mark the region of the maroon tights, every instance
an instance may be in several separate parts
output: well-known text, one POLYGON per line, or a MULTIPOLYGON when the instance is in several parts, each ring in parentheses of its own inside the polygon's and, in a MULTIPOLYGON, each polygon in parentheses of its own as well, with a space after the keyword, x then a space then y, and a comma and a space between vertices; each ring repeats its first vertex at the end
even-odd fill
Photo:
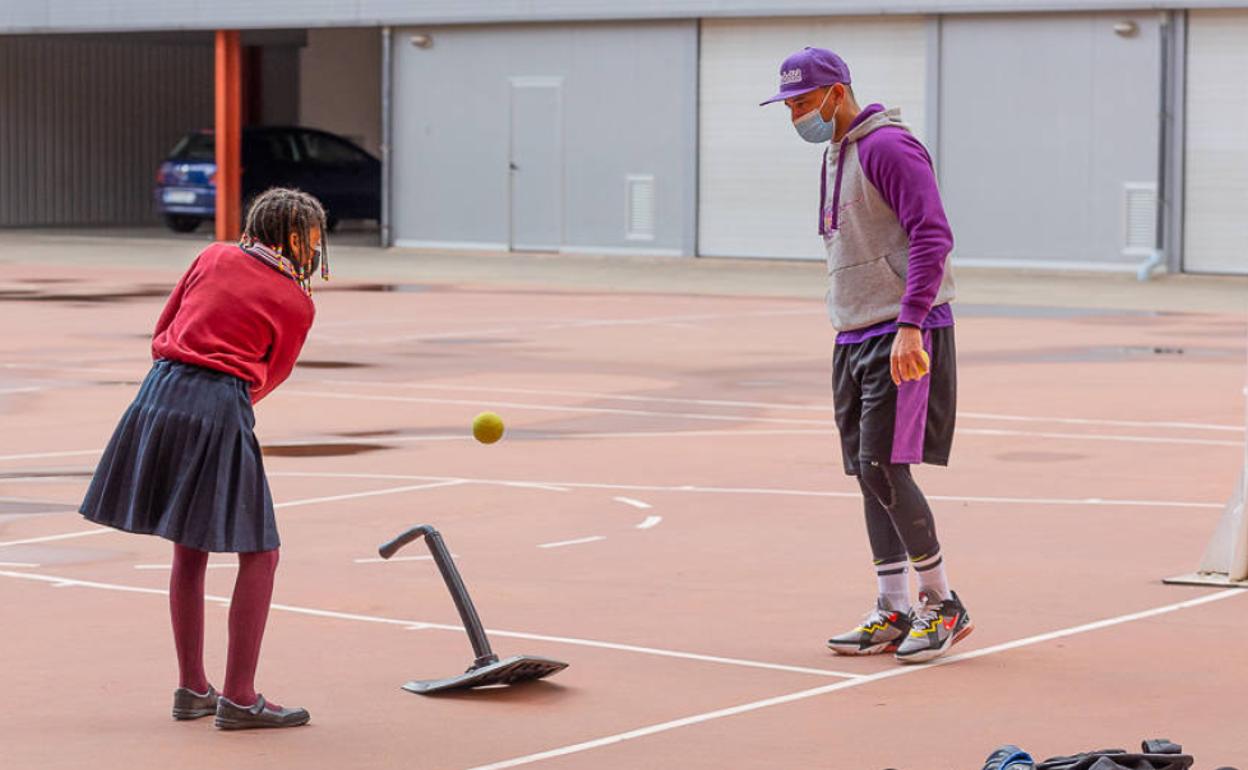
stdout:
MULTIPOLYGON (((239 568, 229 612, 229 641, 225 684, 221 694, 240 705, 252 705, 256 700, 254 679, 271 599, 279 552, 275 550, 239 554, 239 568)), ((204 628, 204 590, 208 553, 175 544, 170 587, 170 608, 179 669, 179 686, 203 693, 210 687, 203 664, 204 628)))

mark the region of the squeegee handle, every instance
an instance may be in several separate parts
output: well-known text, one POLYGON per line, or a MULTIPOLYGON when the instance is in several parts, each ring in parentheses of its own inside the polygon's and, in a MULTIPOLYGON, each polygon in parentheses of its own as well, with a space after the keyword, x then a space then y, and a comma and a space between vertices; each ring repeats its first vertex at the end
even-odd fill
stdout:
POLYGON ((425 525, 420 525, 412 528, 390 540, 379 547, 378 551, 380 556, 384 559, 389 559, 405 546, 421 537, 436 532, 431 526, 425 525))
POLYGON ((379 547, 379 555, 388 560, 400 549, 416 539, 423 537, 451 595, 472 645, 476 658, 474 668, 496 662, 498 658, 493 654, 482 624, 452 557, 439 532, 430 525, 421 525, 410 529, 379 547))

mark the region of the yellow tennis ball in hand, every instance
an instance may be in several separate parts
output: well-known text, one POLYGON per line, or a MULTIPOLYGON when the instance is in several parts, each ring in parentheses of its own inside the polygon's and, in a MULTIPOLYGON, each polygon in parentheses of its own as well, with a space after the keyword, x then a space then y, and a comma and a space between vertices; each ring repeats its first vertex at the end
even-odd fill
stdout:
POLYGON ((492 412, 483 412, 475 417, 472 424, 473 435, 476 440, 484 444, 492 444, 502 439, 505 429, 504 424, 500 416, 492 412))
POLYGON ((930 369, 930 358, 928 354, 925 350, 920 350, 920 354, 922 358, 922 365, 917 378, 921 378, 929 373, 930 369))

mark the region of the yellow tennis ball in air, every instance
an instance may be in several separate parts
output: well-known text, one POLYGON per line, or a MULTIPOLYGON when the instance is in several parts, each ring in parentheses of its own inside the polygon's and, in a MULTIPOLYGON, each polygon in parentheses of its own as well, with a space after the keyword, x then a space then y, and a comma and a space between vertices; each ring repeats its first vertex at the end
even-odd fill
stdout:
POLYGON ((480 442, 486 444, 493 444, 502 438, 505 430, 504 424, 500 416, 492 412, 483 412, 474 418, 472 426, 473 436, 480 442))

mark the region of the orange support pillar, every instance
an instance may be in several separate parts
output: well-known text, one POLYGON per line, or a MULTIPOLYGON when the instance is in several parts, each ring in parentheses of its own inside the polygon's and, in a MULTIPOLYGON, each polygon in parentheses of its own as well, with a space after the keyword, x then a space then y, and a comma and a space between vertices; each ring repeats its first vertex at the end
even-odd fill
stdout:
POLYGON ((216 203, 215 236, 218 241, 236 240, 241 234, 241 201, 242 61, 239 31, 233 30, 217 30, 215 42, 215 123, 216 203))

